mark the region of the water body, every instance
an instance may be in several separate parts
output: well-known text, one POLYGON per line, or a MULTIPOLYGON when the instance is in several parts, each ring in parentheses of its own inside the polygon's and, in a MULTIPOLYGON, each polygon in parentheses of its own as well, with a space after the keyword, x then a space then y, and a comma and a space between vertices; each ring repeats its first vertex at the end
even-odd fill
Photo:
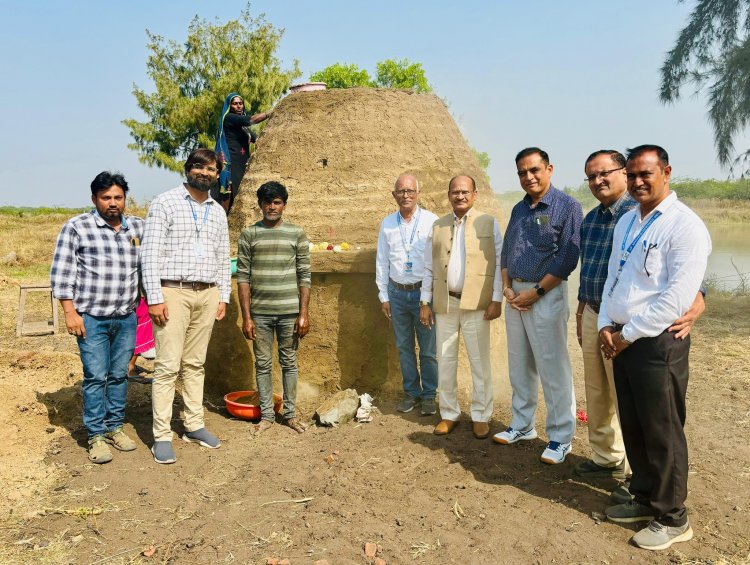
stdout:
POLYGON ((707 224, 712 240, 712 252, 709 257, 707 269, 707 277, 715 282, 718 286, 727 290, 732 290, 738 287, 741 281, 738 270, 750 284, 750 224, 707 224))

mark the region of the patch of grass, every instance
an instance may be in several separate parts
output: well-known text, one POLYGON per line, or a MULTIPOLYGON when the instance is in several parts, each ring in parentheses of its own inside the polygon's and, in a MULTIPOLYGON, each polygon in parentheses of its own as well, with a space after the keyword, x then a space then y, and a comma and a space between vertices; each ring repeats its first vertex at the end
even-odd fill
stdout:
POLYGON ((26 207, 0 206, 0 215, 5 216, 13 216, 21 218, 28 217, 34 217, 52 215, 62 215, 70 217, 91 210, 92 206, 81 208, 53 207, 26 207))
POLYGON ((702 317, 698 322, 700 329, 716 338, 726 337, 732 335, 750 335, 750 293, 731 292, 719 290, 714 290, 708 285, 709 291, 706 298, 706 309, 702 317))

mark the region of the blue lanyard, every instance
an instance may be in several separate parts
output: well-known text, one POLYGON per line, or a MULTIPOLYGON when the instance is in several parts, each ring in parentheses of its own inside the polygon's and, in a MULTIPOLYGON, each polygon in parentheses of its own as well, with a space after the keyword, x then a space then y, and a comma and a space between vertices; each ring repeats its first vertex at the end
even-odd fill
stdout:
POLYGON ((203 226, 205 226, 209 212, 209 205, 205 205, 205 209, 204 213, 203 220, 201 227, 198 226, 198 218, 197 213, 190 199, 187 200, 190 206, 196 229, 197 234, 200 235, 201 230, 203 226))
POLYGON ((419 208, 416 216, 414 219, 414 224, 409 241, 408 245, 407 245, 403 227, 402 225, 401 216, 400 212, 397 213, 397 222, 403 245, 407 255, 407 261, 409 260, 412 244, 416 233, 421 212, 421 208, 419 208))
POLYGON ((625 235, 621 244, 621 250, 622 254, 619 263, 619 267, 613 284, 609 292, 609 296, 612 296, 614 290, 618 283, 624 266, 629 258, 630 255, 640 239, 658 217, 662 214, 661 211, 656 211, 654 214, 636 236, 630 245, 626 248, 626 244, 638 211, 636 210, 629 224, 625 235))

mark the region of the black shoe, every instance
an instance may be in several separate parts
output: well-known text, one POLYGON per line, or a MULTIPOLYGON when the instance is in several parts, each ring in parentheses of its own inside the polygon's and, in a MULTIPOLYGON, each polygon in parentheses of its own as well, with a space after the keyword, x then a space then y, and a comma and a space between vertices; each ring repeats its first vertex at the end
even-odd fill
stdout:
POLYGON ((415 398, 407 396, 397 405, 397 411, 404 413, 407 413, 413 410, 420 402, 419 398, 415 398))
POLYGON ((575 466, 574 471, 576 475, 585 478, 612 478, 623 479, 625 478, 624 469, 624 465, 623 461, 619 464, 611 467, 600 466, 591 460, 587 460, 575 466))
POLYGON ((427 416, 436 414, 437 410, 437 405, 434 399, 423 399, 421 403, 421 416, 427 416))

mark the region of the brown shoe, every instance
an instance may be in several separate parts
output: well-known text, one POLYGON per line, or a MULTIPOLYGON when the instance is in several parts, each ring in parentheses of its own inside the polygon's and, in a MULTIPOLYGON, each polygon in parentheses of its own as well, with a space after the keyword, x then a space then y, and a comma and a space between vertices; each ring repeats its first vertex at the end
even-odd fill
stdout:
POLYGON ((485 439, 489 436, 490 430, 489 424, 486 422, 476 422, 472 421, 472 429, 474 437, 478 439, 485 439))
POLYGON ((434 435, 446 435, 450 433, 457 425, 458 421, 442 419, 436 426, 433 431, 434 435))

